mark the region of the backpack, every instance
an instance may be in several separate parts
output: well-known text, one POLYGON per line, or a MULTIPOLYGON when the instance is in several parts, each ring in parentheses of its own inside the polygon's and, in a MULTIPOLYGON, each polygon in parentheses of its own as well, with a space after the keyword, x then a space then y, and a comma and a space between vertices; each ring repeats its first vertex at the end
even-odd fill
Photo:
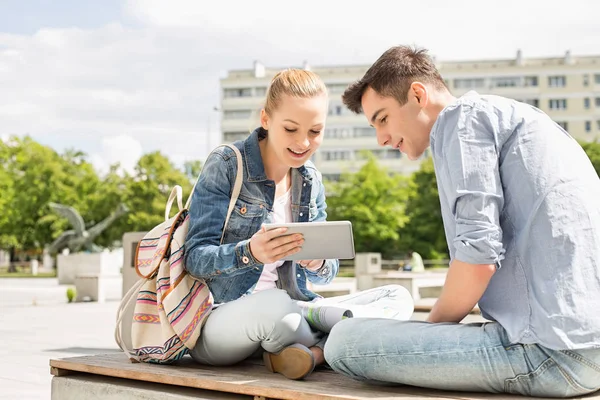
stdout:
MULTIPOLYGON (((115 338, 119 346, 129 357, 131 361, 161 364, 169 364, 182 358, 195 346, 205 321, 213 307, 213 297, 205 282, 188 274, 184 266, 185 240, 189 225, 189 208, 195 185, 184 207, 182 205, 182 188, 177 184, 172 190, 166 204, 165 220, 146 234, 137 246, 134 263, 137 273, 141 278, 123 297, 117 313, 117 322, 115 332, 115 338), (131 322, 131 350, 122 338, 123 316, 125 311, 134 304, 133 318, 131 322), (176 215, 169 218, 170 211, 175 198, 179 209, 176 215)), ((239 150, 234 145, 226 145, 235 151, 237 159, 237 174, 221 239, 222 243, 225 230, 242 185, 243 179, 242 158, 239 150)))

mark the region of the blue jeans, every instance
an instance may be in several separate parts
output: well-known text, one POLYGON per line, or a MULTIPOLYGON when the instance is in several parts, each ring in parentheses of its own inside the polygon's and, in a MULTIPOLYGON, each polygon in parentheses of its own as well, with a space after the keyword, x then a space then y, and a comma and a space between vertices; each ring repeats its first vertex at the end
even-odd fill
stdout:
POLYGON ((418 321, 401 321, 386 319, 365 319, 355 318, 342 321, 334 326, 325 345, 325 357, 330 366, 336 371, 357 380, 391 383, 446 390, 520 394, 528 396, 569 397, 591 393, 600 390, 600 348, 581 350, 551 350, 538 345, 527 345, 510 342, 504 329, 496 322, 464 324, 435 324, 418 321))

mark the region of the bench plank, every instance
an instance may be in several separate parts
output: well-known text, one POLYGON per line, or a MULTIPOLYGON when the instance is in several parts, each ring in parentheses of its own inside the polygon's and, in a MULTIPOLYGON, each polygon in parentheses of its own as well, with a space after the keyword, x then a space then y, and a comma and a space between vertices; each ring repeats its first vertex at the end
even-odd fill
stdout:
POLYGON ((53 371, 70 371, 128 379, 216 391, 248 395, 256 398, 300 400, 307 399, 321 400, 392 399, 412 399, 416 398, 439 399, 514 399, 516 396, 436 391, 405 386, 397 387, 387 387, 368 385, 355 381, 329 370, 317 370, 304 381, 288 380, 280 375, 269 373, 264 366, 257 363, 247 362, 231 367, 213 367, 198 365, 189 356, 174 365, 164 366, 130 362, 123 353, 86 356, 49 360, 53 371))

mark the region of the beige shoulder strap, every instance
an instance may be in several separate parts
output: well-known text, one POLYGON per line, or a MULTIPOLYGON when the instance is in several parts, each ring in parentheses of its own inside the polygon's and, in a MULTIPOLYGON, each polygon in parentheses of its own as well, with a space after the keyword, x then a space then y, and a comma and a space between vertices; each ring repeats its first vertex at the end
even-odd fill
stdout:
MULTIPOLYGON (((232 192, 227 214, 226 219, 221 238, 221 243, 222 243, 226 227, 227 227, 230 217, 238 197, 240 193, 243 181, 243 162, 241 154, 239 150, 235 145, 226 144, 224 145, 231 148, 235 152, 237 161, 237 169, 234 186, 232 192)), ((197 181, 197 179, 188 198, 185 205, 185 209, 189 209, 197 181)))

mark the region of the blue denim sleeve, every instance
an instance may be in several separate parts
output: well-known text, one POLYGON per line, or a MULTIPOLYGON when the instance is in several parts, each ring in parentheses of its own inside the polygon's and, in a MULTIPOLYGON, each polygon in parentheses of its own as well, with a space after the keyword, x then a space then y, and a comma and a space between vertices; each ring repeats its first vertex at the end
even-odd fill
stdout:
POLYGON ((223 153, 215 151, 209 156, 204 166, 195 188, 189 211, 190 215, 189 228, 185 245, 185 268, 191 275, 201 279, 206 279, 216 276, 233 276, 241 274, 252 268, 262 266, 252 255, 249 246, 249 239, 229 244, 220 244, 223 229, 230 201, 230 197, 237 167, 237 161, 234 155, 226 159, 223 153))
MULTIPOLYGON (((316 271, 311 271, 305 268, 307 279, 314 284, 329 284, 338 273, 339 269, 339 260, 335 259, 330 259, 325 261, 322 267, 316 271)), ((313 180, 313 185, 318 185, 318 193, 316 198, 317 212, 317 217, 312 221, 325 221, 327 218, 327 214, 326 210, 327 208, 324 185, 323 185, 321 176, 317 171, 313 180)))
POLYGON ((443 146, 445 176, 444 189, 448 195, 449 207, 455 220, 456 228, 455 238, 447 238, 455 248, 455 258, 466 263, 477 264, 495 264, 498 269, 505 252, 502 241, 502 232, 499 220, 504 203, 504 197, 499 168, 499 148, 498 137, 500 136, 501 122, 493 110, 479 108, 475 105, 466 105, 462 104, 444 114, 446 128, 438 137, 442 138, 443 146))

